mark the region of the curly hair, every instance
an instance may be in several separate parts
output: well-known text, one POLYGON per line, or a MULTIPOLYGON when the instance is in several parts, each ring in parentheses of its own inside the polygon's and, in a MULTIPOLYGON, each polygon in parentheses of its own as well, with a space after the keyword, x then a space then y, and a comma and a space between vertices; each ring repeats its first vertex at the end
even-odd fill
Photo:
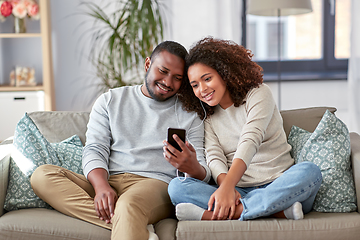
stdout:
MULTIPOLYGON (((216 39, 212 37, 207 37, 197 42, 189 51, 189 54, 186 58, 186 71, 191 66, 197 63, 200 63, 212 68, 216 71, 225 82, 235 107, 242 105, 248 91, 262 84, 263 80, 262 68, 256 63, 252 61, 253 53, 242 46, 232 41, 226 40, 216 39)), ((180 90, 179 89, 178 95, 183 104, 183 108, 188 112, 195 111, 199 116, 202 119, 214 113, 214 107, 200 101, 195 95, 189 82, 187 75, 183 82, 185 82, 180 90), (205 115, 204 108, 206 112, 205 115)))

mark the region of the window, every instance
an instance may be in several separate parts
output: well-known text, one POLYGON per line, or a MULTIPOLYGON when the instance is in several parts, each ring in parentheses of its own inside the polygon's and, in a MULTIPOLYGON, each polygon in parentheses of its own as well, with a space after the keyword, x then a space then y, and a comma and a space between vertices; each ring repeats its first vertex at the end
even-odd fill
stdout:
POLYGON ((246 14, 246 0, 243 0, 243 24, 243 31, 242 44, 252 51, 254 55, 253 59, 264 69, 264 81, 277 81, 279 77, 283 80, 315 80, 322 79, 326 80, 337 79, 346 79, 350 45, 350 0, 312 0, 312 4, 313 12, 299 15, 276 17, 269 17, 246 14), (278 45, 280 36, 280 52, 278 45), (278 69, 282 74, 278 77, 278 69))

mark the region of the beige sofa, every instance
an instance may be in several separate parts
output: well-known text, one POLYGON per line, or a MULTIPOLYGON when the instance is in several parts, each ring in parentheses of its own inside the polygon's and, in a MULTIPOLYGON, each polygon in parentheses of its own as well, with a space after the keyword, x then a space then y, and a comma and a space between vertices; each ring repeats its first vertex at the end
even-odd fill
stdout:
MULTIPOLYGON (((179 222, 173 218, 165 219, 154 225, 155 231, 161 240, 206 239, 300 239, 360 239, 360 215, 358 211, 350 213, 324 213, 312 212, 305 215, 305 219, 296 221, 268 218, 242 222, 237 220, 221 221, 185 221, 179 222)), ((0 160, 0 240, 18 240, 22 239, 31 240, 65 240, 84 239, 91 240, 110 239, 110 231, 83 221, 66 216, 54 210, 44 209, 24 209, 5 213, 3 209, 5 195, 7 189, 10 155, 7 155, 0 160)), ((29 114, 45 137, 51 142, 58 142, 75 134, 79 135, 82 141, 85 141, 86 124, 88 120, 89 114, 85 112, 35 112, 29 114)), ((337 110, 333 108, 319 107, 313 108, 282 111, 285 131, 288 135, 291 127, 295 125, 312 132, 316 127, 326 109, 330 109, 333 112, 337 110)), ((357 193, 360 192, 360 135, 351 132, 351 158, 357 193)), ((7 148, 7 142, 3 142, 1 146, 0 151, 7 148)), ((360 196, 357 196, 357 204, 360 205, 360 196)))

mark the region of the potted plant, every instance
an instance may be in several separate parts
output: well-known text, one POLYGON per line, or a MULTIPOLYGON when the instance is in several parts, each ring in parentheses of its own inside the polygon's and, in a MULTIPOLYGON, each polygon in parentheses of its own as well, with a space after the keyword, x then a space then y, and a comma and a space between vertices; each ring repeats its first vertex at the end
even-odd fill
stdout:
POLYGON ((96 76, 101 79, 102 91, 109 89, 126 85, 137 84, 140 79, 139 71, 139 67, 143 68, 144 59, 151 54, 153 47, 157 45, 163 38, 163 23, 160 11, 162 7, 158 0, 118 0, 110 2, 107 6, 103 7, 91 2, 82 2, 86 7, 85 14, 94 19, 94 24, 92 28, 88 30, 91 36, 90 40, 91 48, 89 59, 96 68, 96 76), (114 9, 109 13, 109 9, 114 9))

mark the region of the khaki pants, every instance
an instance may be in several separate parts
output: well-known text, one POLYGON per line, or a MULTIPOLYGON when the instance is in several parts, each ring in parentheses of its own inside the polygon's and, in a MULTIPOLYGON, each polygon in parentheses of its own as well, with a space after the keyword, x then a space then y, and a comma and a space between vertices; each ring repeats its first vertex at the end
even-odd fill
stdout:
POLYGON ((112 219, 112 224, 107 224, 103 221, 99 219, 96 213, 93 200, 95 193, 92 186, 85 176, 57 166, 51 165, 43 165, 38 167, 31 177, 31 184, 34 191, 37 195, 55 209, 69 216, 75 217, 105 228, 112 229, 111 239, 122 239, 137 240, 148 239, 149 234, 146 228, 147 224, 152 224, 173 214, 174 209, 167 192, 168 183, 158 180, 144 177, 128 173, 110 176, 109 181, 110 185, 115 189, 119 197, 116 203, 114 215, 112 219))

